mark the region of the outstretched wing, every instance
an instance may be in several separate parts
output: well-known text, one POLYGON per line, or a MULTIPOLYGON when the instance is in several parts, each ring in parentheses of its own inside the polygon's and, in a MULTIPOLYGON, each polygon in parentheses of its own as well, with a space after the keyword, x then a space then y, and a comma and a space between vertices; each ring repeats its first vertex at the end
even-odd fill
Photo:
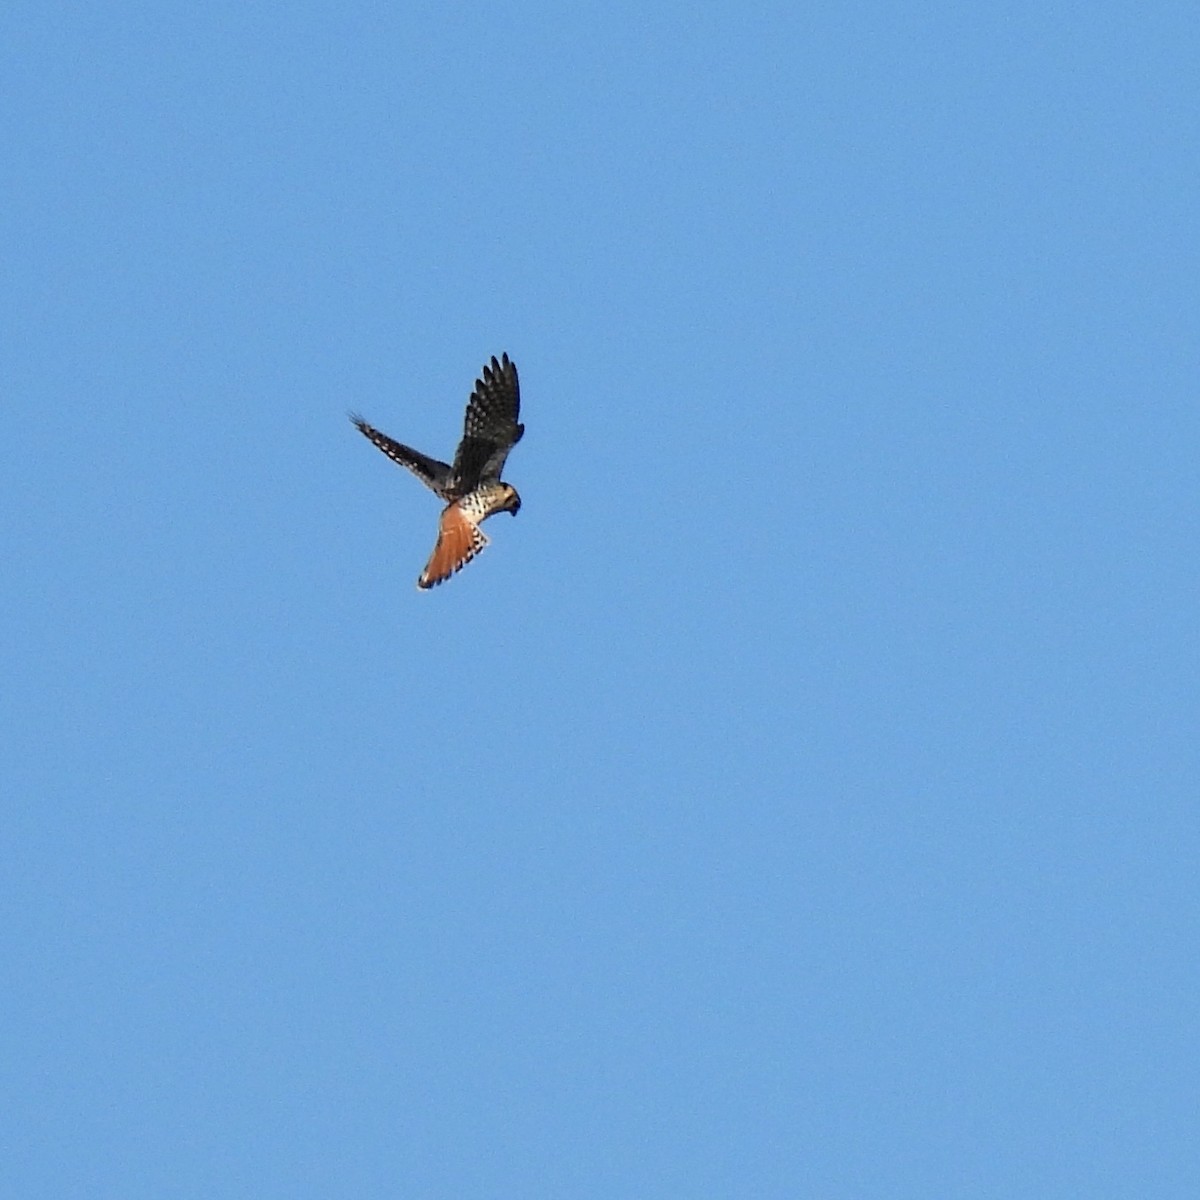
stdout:
POLYGON ((481 483, 498 480, 509 452, 522 436, 525 427, 519 423, 519 386, 517 369, 505 353, 499 361, 493 356, 490 365, 485 365, 466 409, 464 436, 458 447, 452 470, 455 490, 459 494, 471 491, 481 483))
POLYGON ((350 418, 357 428, 376 446, 394 461, 410 470, 428 487, 443 498, 448 498, 452 477, 451 467, 447 464, 424 455, 408 446, 398 442, 377 430, 356 414, 351 414, 350 418))

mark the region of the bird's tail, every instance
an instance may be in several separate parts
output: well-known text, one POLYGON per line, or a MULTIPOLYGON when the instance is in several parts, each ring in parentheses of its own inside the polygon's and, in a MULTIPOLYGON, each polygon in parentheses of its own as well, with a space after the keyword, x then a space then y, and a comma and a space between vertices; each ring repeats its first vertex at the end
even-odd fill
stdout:
POLYGON ((418 581, 418 588, 427 589, 443 582, 469 562, 488 545, 489 539, 481 530, 463 511, 456 502, 444 509, 440 518, 438 539, 430 558, 418 581))

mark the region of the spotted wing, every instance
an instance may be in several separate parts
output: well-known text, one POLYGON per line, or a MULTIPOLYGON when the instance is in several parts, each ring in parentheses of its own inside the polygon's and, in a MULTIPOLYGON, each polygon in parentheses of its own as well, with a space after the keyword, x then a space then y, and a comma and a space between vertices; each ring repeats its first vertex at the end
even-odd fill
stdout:
POLYGON ((516 365, 504 354, 499 361, 494 357, 483 369, 482 378, 477 380, 466 410, 464 436, 457 450, 452 470, 455 488, 461 494, 472 490, 481 483, 498 480, 509 452, 523 435, 524 426, 519 423, 519 383, 516 365))
POLYGON ((446 499, 452 478, 451 468, 448 464, 424 455, 408 446, 398 442, 369 425, 361 416, 351 414, 351 421, 370 441, 394 461, 411 471, 428 487, 440 496, 446 499))

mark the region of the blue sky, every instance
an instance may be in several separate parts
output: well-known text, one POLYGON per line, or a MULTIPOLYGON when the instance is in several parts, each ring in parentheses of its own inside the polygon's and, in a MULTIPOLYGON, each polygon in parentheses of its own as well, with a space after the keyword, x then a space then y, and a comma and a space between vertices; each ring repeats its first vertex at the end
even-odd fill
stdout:
POLYGON ((1198 126, 1200 26, 1192 4, 892 4, 31 4, 0 14, 3 144, 3 662, 0 1191, 38 1197, 1193 1197, 1198 1194, 1198 669, 1198 126), (494 544, 461 575, 427 595, 413 586, 433 542, 438 502, 355 433, 347 409, 439 458, 451 455, 480 365, 504 350, 520 365, 526 435, 507 466, 525 507, 488 523, 494 544))

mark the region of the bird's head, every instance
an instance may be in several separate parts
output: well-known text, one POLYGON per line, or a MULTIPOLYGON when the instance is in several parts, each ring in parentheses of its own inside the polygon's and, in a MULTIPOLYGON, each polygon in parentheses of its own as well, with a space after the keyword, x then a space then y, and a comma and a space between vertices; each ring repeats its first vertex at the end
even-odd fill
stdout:
POLYGON ((515 488, 508 484, 503 484, 505 490, 500 508, 514 515, 518 512, 521 506, 521 499, 519 494, 515 488))

